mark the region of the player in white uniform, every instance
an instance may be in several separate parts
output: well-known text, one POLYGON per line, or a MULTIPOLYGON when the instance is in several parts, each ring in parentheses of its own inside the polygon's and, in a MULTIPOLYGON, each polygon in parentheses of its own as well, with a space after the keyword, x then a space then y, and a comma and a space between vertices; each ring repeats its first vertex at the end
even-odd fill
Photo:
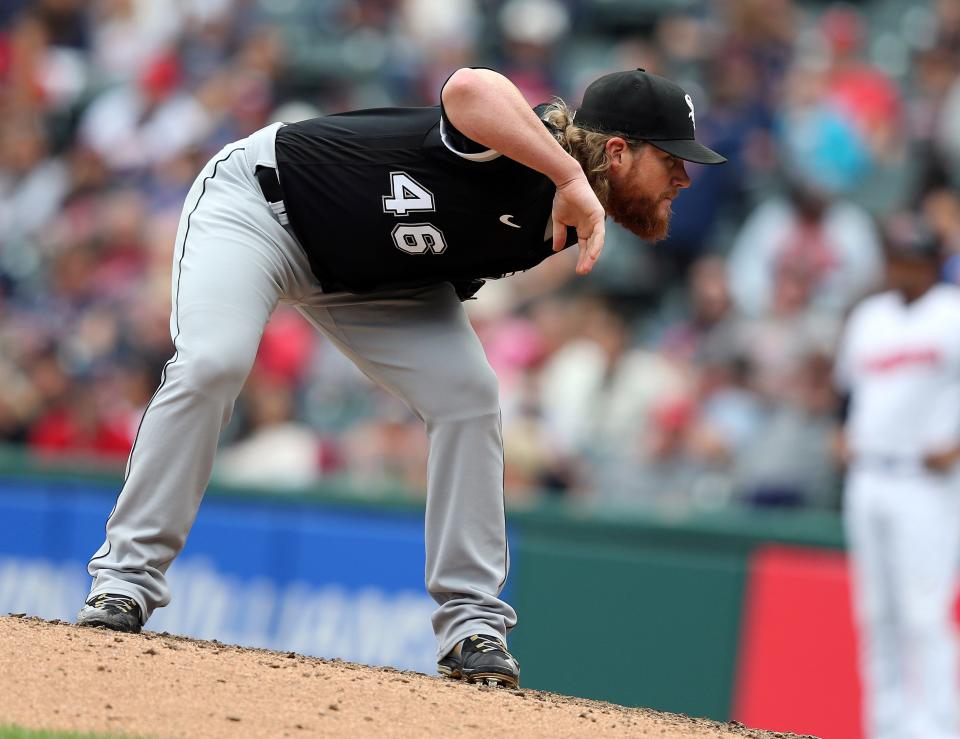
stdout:
POLYGON ((839 390, 851 393, 845 440, 849 463, 845 494, 845 522, 852 567, 855 612, 859 633, 866 735, 872 739, 957 739, 957 663, 951 615, 957 558, 960 554, 960 363, 960 287, 938 283, 940 260, 935 244, 917 241, 913 244, 892 246, 888 255, 889 291, 867 298, 851 313, 838 354, 836 377, 839 390))

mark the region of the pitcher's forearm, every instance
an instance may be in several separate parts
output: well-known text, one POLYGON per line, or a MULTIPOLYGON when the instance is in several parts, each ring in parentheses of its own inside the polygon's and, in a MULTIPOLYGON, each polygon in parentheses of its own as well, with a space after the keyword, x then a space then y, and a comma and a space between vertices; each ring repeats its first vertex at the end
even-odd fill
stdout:
POLYGON ((547 176, 558 186, 583 176, 582 168, 553 138, 519 91, 507 78, 491 70, 463 68, 454 73, 445 85, 442 94, 444 109, 450 122, 467 137, 547 176))

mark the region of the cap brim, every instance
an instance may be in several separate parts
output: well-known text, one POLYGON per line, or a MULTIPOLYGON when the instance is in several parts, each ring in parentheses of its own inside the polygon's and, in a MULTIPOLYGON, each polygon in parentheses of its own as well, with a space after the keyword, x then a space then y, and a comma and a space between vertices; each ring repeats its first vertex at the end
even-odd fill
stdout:
POLYGON ((654 146, 669 154, 684 160, 702 164, 718 164, 726 162, 726 158, 707 147, 694 140, 680 139, 682 140, 654 141, 648 141, 654 146))

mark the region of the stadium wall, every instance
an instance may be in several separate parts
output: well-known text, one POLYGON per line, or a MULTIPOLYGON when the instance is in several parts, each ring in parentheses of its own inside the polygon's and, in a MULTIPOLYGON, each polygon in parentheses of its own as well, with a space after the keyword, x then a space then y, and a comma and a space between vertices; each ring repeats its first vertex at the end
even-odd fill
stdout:
MULTIPOLYGON (((557 504, 510 514, 512 566, 507 595, 522 617, 510 643, 521 662, 524 686, 784 730, 851 739, 860 737, 854 644, 840 526, 836 516, 810 513, 752 515, 729 512, 670 519, 634 512, 593 512, 557 504)), ((422 506, 389 495, 379 500, 359 499, 344 487, 328 487, 308 495, 211 487, 184 552, 168 572, 175 600, 151 619, 150 628, 234 643, 434 672, 434 644, 428 621, 434 605, 423 590, 422 506)), ((50 469, 13 457, 0 460, 0 613, 19 612, 71 621, 89 585, 84 563, 102 540, 104 521, 121 483, 119 476, 80 469, 50 469)))

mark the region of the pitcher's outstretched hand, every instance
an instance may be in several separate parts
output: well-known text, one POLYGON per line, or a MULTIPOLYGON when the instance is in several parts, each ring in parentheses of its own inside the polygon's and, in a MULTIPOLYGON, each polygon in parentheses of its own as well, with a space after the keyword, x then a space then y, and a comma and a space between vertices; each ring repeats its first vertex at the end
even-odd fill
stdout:
POLYGON ((577 274, 586 275, 591 271, 603 248, 605 232, 605 212, 589 183, 584 175, 558 186, 553 205, 553 250, 558 251, 563 249, 566 242, 566 230, 569 225, 577 230, 579 253, 576 269, 577 274))

